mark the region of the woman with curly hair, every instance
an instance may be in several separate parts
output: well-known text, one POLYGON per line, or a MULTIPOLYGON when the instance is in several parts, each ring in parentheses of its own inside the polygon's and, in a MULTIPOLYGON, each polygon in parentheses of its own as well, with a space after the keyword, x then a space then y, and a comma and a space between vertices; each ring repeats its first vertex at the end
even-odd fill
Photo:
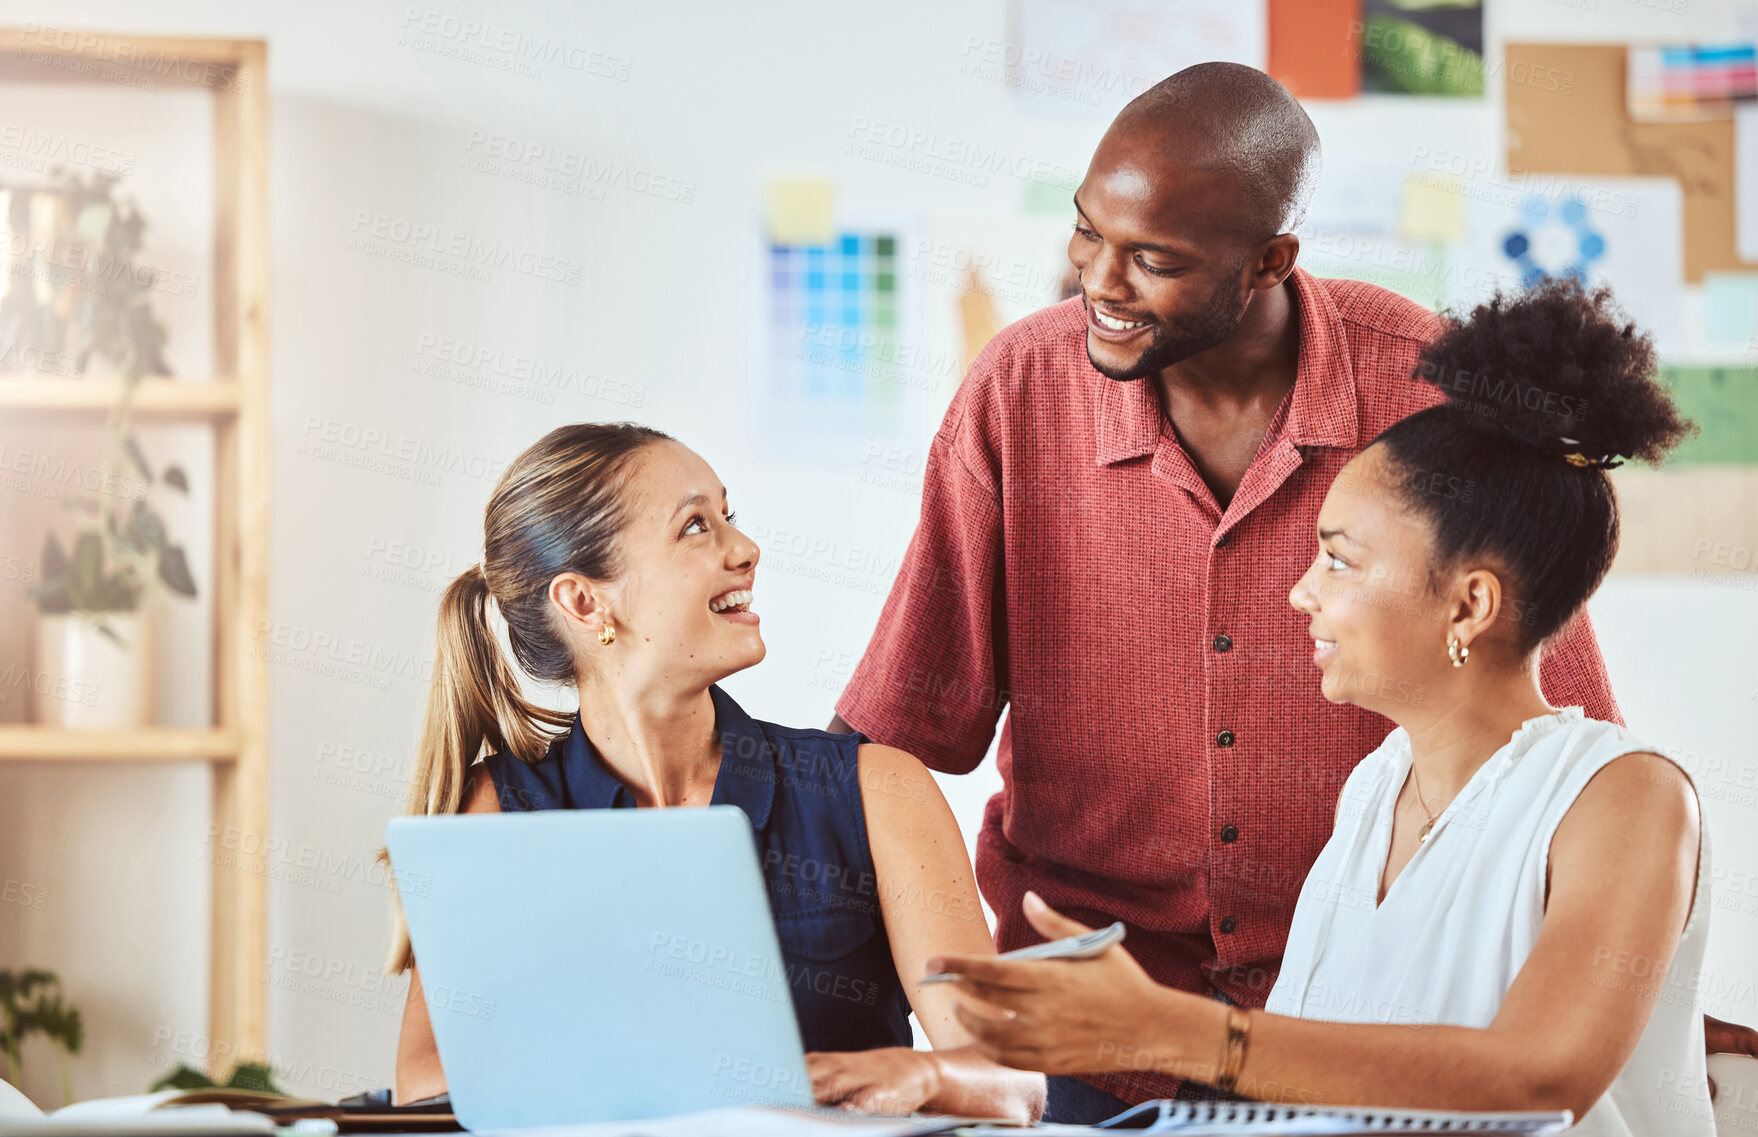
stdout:
MULTIPOLYGON (((1569 1109, 1590 1134, 1713 1134, 1698 995, 1710 907, 1710 863, 1695 786, 1682 769, 1628 729, 1547 704, 1537 683, 1541 648, 1595 592, 1617 552, 1619 510, 1606 470, 1631 457, 1655 464, 1688 430, 1657 378, 1652 342, 1615 314, 1608 292, 1559 281, 1481 306, 1427 349, 1419 373, 1449 398, 1390 427, 1335 480, 1317 518, 1318 554, 1289 599, 1308 619, 1324 696, 1380 712, 1398 727, 1356 767, 1340 793, 1333 832, 1301 889, 1279 977, 1262 1012, 1156 986, 1121 947, 1095 962, 1015 962, 967 957, 928 961, 962 973, 960 1015, 982 1049, 1007 1064, 1059 1074, 1153 1068, 1261 1099, 1470 1110, 1569 1109)), ((1026 915, 1048 937, 1082 930, 1028 894, 1026 915)))

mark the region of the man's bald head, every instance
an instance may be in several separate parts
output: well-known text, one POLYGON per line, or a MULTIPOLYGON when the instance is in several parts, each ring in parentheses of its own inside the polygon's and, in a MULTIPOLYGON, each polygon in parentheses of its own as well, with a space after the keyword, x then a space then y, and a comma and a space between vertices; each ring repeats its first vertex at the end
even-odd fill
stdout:
POLYGON ((1237 179, 1246 213, 1242 227, 1259 239, 1294 230, 1303 220, 1318 179, 1321 161, 1319 137, 1307 114, 1287 89, 1264 72, 1241 64, 1214 62, 1189 66, 1148 89, 1124 107, 1111 129, 1153 142, 1168 162, 1224 173, 1237 179))

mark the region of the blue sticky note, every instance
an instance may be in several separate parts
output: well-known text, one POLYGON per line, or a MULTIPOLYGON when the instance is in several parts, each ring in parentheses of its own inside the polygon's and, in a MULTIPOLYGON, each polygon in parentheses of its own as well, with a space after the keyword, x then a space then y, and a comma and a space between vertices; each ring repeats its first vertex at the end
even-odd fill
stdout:
POLYGON ((1758 273, 1706 273, 1703 286, 1705 333, 1707 338, 1716 343, 1743 346, 1751 345, 1758 336, 1758 273))

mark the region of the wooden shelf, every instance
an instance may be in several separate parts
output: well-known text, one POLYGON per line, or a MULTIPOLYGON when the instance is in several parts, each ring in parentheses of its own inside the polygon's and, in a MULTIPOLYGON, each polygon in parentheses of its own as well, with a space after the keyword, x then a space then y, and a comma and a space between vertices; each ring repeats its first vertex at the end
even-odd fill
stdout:
MULTIPOLYGON (((119 397, 120 381, 54 377, 0 377, 0 412, 65 413, 87 415, 106 415, 119 397)), ((211 419, 235 416, 240 408, 240 387, 234 382, 222 380, 199 382, 166 378, 142 378, 133 394, 132 413, 138 418, 211 419)))
POLYGON ((261 80, 262 41, 215 38, 163 37, 34 24, 23 27, 0 28, 0 81, 51 82, 85 85, 104 81, 138 91, 205 89, 218 93, 244 92, 251 77, 261 80))
MULTIPOLYGON (((0 761, 205 762, 212 782, 212 825, 258 835, 269 832, 269 660, 251 648, 251 631, 268 620, 270 402, 267 48, 261 40, 169 38, 36 25, 0 29, 0 83, 45 81, 107 90, 121 100, 156 91, 200 92, 211 105, 213 241, 208 293, 212 299, 212 381, 151 377, 134 391, 131 413, 136 422, 208 423, 213 437, 213 560, 207 568, 213 609, 211 719, 225 728, 159 727, 128 731, 73 731, 20 724, 0 725, 0 761)), ((268 1062, 268 862, 260 846, 212 865, 206 1053, 217 1078, 238 1061, 268 1062)), ((33 427, 49 421, 101 426, 120 394, 117 380, 33 375, 0 378, 0 422, 33 427)))
POLYGON ((26 724, 0 724, 0 759, 48 760, 55 761, 185 761, 232 762, 240 750, 240 740, 234 732, 212 728, 147 727, 124 730, 90 730, 26 724))

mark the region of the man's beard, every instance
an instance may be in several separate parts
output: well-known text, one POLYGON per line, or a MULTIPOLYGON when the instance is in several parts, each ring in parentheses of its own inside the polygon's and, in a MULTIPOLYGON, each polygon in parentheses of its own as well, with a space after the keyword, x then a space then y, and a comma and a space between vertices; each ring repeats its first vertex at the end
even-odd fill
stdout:
POLYGON ((1102 374, 1115 381, 1131 381, 1153 375, 1174 364, 1210 349, 1228 339, 1239 326, 1246 308, 1247 298, 1230 287, 1222 287, 1213 294, 1204 310, 1174 328, 1162 322, 1156 322, 1147 347, 1133 365, 1120 369, 1107 367, 1093 357, 1090 341, 1088 345, 1089 362, 1102 374))

